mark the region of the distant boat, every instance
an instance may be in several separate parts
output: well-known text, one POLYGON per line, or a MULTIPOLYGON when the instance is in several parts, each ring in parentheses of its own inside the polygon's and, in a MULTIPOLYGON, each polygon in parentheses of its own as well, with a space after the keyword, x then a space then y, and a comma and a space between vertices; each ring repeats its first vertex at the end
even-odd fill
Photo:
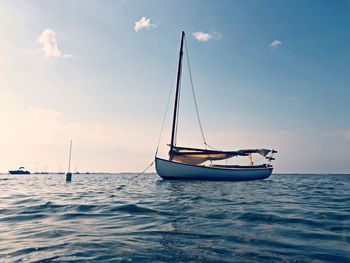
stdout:
MULTIPOLYGON (((192 89, 200 128, 202 133, 205 149, 192 148, 188 147, 180 147, 176 145, 178 116, 178 112, 179 108, 182 66, 183 48, 186 33, 182 32, 177 72, 177 76, 174 107, 171 138, 169 155, 169 159, 164 159, 157 157, 157 152, 155 158, 156 170, 160 177, 164 179, 185 179, 208 180, 232 180, 236 181, 249 180, 256 180, 268 178, 272 174, 273 168, 270 161, 274 160, 273 155, 278 151, 266 149, 246 149, 231 151, 227 151, 211 150, 207 149, 208 144, 206 143, 199 117, 198 109, 195 97, 193 86, 192 89), (247 156, 249 159, 249 165, 244 166, 240 165, 218 165, 212 164, 212 161, 223 160, 238 156, 247 156), (269 162, 261 165, 254 165, 252 157, 252 154, 260 154, 269 162), (203 164, 209 160, 210 164, 203 164)), ((191 86, 192 84, 192 77, 190 72, 191 86)))
POLYGON ((12 174, 30 174, 29 170, 28 172, 24 167, 20 167, 16 170, 10 170, 9 173, 12 174))
POLYGON ((32 174, 45 174, 46 175, 50 173, 46 171, 41 171, 43 172, 35 172, 32 174))
POLYGON ((60 163, 58 171, 56 174, 64 174, 63 170, 62 172, 62 167, 60 163))
POLYGON ((36 171, 32 174, 45 174, 46 175, 50 173, 47 171, 47 166, 43 166, 42 169, 42 171, 40 172, 37 171, 37 168, 36 171))

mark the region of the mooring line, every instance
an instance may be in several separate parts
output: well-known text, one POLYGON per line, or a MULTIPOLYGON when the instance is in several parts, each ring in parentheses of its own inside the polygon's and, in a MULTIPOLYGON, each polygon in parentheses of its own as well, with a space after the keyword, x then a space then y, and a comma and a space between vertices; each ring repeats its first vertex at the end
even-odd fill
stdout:
POLYGON ((140 173, 130 178, 125 180, 123 183, 123 184, 120 185, 116 188, 119 190, 125 187, 125 183, 126 183, 134 179, 143 174, 153 165, 155 161, 151 161, 153 162, 148 166, 140 173))
POLYGON ((127 181, 130 181, 143 174, 154 164, 154 161, 152 161, 152 163, 148 166, 140 173, 128 179, 127 181))

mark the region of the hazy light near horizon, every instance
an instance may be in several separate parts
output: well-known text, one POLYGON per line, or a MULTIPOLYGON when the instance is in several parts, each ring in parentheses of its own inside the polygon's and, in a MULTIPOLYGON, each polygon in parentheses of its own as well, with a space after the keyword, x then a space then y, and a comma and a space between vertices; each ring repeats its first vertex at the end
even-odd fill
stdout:
POLYGON ((140 18, 141 19, 135 22, 134 27, 135 32, 137 32, 143 29, 148 29, 150 30, 153 26, 153 28, 157 27, 157 25, 152 23, 150 18, 148 18, 144 16, 140 18))
POLYGON ((48 58, 52 57, 57 58, 61 57, 64 58, 68 58, 72 57, 72 55, 63 53, 59 50, 55 31, 51 29, 47 28, 41 33, 41 34, 38 39, 38 43, 42 44, 42 50, 45 57, 48 58))
POLYGON ((274 48, 282 45, 282 41, 275 39, 277 40, 273 40, 270 44, 269 46, 272 48, 274 48))

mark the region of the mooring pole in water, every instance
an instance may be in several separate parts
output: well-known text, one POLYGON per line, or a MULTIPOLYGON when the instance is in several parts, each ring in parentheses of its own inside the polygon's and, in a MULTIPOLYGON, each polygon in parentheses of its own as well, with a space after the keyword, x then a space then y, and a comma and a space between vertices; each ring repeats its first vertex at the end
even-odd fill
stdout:
POLYGON ((71 158, 72 144, 72 140, 70 140, 70 147, 69 156, 68 171, 66 175, 66 181, 71 181, 72 177, 72 173, 70 171, 71 158))

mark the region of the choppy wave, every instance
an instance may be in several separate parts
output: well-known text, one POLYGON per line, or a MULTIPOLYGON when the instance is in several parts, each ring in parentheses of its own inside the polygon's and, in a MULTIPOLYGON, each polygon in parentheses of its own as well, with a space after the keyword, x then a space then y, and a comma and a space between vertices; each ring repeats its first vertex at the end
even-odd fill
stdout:
POLYGON ((27 261, 31 262, 80 261, 127 262, 131 261, 150 262, 212 262, 311 261, 350 262, 350 175, 273 175, 270 179, 262 181, 242 182, 168 181, 163 181, 154 174, 146 174, 131 181, 127 181, 133 174, 105 174, 73 175, 73 182, 66 183, 63 175, 1 175, 0 182, 1 189, 0 216, 0 257, 2 262, 27 261))

